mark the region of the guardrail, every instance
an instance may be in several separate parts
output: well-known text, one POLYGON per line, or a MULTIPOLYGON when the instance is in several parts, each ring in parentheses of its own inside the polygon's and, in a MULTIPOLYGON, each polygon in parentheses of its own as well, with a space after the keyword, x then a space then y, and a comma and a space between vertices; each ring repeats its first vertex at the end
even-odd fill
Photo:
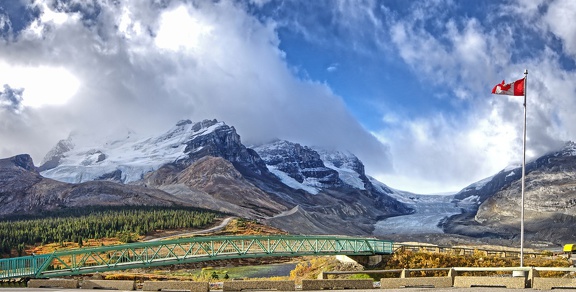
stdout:
MULTIPOLYGON (((461 255, 472 255, 479 252, 487 256, 510 257, 516 258, 520 257, 520 250, 497 250, 481 248, 463 247, 444 246, 421 244, 423 245, 417 245, 394 243, 394 250, 399 250, 422 251, 438 253, 447 253, 461 255)), ((551 255, 551 252, 541 251, 543 252, 533 252, 525 251, 524 254, 527 257, 531 257, 546 256, 551 255)))
POLYGON ((381 288, 386 289, 390 288, 421 287, 434 287, 438 288, 451 287, 501 287, 521 289, 522 288, 530 288, 548 290, 555 288, 563 288, 576 289, 576 267, 454 267, 450 268, 429 268, 407 269, 374 270, 354 271, 326 271, 321 273, 318 277, 320 279, 328 279, 330 275, 363 274, 377 274, 396 273, 400 276, 396 278, 380 278, 380 284, 381 288), (436 277, 419 276, 415 277, 411 277, 411 272, 420 272, 423 271, 446 271, 446 276, 436 277), (573 277, 540 277, 541 272, 559 272, 570 273, 573 277), (461 275, 464 273, 480 273, 488 275, 461 275))

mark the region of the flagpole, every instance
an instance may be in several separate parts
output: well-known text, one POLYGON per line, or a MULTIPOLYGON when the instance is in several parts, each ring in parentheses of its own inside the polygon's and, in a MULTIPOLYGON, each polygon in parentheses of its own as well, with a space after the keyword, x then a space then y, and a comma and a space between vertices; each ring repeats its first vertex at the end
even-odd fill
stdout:
POLYGON ((526 94, 527 84, 527 80, 528 70, 526 69, 524 73, 525 77, 524 78, 524 115, 523 138, 523 156, 522 169, 521 192, 521 213, 520 242, 521 240, 520 247, 520 267, 524 267, 524 205, 525 183, 525 179, 526 157, 526 134, 527 108, 526 110, 527 104, 526 94))

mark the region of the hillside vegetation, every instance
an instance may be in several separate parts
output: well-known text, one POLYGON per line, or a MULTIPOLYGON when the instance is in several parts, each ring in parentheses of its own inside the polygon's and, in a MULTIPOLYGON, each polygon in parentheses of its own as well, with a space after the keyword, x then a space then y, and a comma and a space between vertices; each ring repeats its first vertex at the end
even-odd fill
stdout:
POLYGON ((116 238, 119 243, 126 243, 136 241, 139 237, 162 230, 192 228, 202 228, 214 223, 216 217, 222 215, 216 212, 194 208, 181 207, 124 206, 126 207, 90 207, 74 209, 67 209, 51 212, 47 212, 39 216, 17 217, 4 218, 0 223, 0 254, 4 257, 16 254, 23 255, 24 250, 32 246, 56 243, 62 248, 70 242, 76 243, 81 248, 86 241, 101 240, 108 238, 116 238))

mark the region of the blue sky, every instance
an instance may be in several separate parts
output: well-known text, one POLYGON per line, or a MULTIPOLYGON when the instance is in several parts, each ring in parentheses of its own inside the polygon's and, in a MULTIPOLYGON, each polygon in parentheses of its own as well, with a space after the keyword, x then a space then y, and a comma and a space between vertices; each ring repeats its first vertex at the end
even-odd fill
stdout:
POLYGON ((166 130, 180 119, 216 118, 236 127, 245 144, 258 144, 275 138, 353 152, 364 161, 368 174, 395 188, 421 193, 453 192, 521 161, 522 98, 490 95, 491 88, 504 79, 509 82, 522 78, 524 69, 528 69, 528 158, 533 158, 562 146, 565 141, 576 139, 576 83, 576 2, 568 0, 451 1, 447 0, 414 1, 358 0, 291 1, 269 0, 210 1, 0 0, 0 157, 30 152, 37 165, 56 142, 74 132, 89 132, 96 137, 123 128, 147 134, 166 130))

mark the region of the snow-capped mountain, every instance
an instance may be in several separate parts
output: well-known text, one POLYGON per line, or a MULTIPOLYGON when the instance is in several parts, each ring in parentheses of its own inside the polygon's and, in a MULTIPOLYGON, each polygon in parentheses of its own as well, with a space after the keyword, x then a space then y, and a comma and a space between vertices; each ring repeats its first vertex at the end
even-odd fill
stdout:
POLYGON ((312 194, 316 194, 323 188, 337 187, 342 184, 337 171, 331 168, 326 167, 318 152, 306 146, 282 140, 280 140, 253 148, 265 162, 269 170, 282 180, 282 182, 291 187, 297 189, 302 189, 312 194))
POLYGON ((360 160, 353 154, 349 152, 335 151, 330 151, 316 147, 303 146, 299 144, 283 140, 278 140, 273 142, 255 147, 254 149, 265 162, 269 170, 281 179, 285 184, 297 189, 305 190, 312 194, 316 194, 323 189, 330 188, 336 188, 346 185, 349 187, 360 190, 366 190, 365 184, 369 183, 364 171, 364 166, 360 160))
POLYGON ((162 134, 157 136, 141 138, 133 133, 106 142, 101 145, 76 146, 72 138, 60 141, 45 157, 42 164, 39 168, 43 176, 64 182, 75 183, 96 180, 111 180, 126 183, 134 182, 142 179, 145 174, 156 170, 167 163, 176 163, 207 155, 222 156, 231 161, 239 161, 243 158, 250 162, 250 155, 245 148, 238 146, 240 138, 230 134, 233 129, 224 123, 213 120, 207 120, 197 123, 193 123, 189 120, 184 120, 177 123, 173 128, 162 134), (221 143, 210 143, 210 140, 222 140, 221 143), (221 145, 220 150, 216 145, 221 145))
POLYGON ((75 136, 59 142, 48 154, 39 168, 43 176, 67 183, 78 183, 96 181, 109 181, 157 190, 190 204, 251 218, 255 218, 295 233, 356 234, 371 234, 375 223, 382 218, 410 213, 411 209, 372 185, 364 173, 364 165, 353 154, 316 149, 286 141, 279 141, 258 147, 258 152, 243 145, 234 128, 216 120, 206 120, 196 123, 183 119, 165 133, 149 137, 142 137, 130 132, 106 141, 87 143, 76 140, 75 136))
POLYGON ((0 216, 8 215, 37 214, 47 210, 81 207, 93 205, 108 206, 144 205, 153 206, 195 206, 188 200, 182 199, 159 190, 140 186, 124 185, 106 181, 95 181, 76 184, 65 183, 42 177, 37 171, 30 156, 26 154, 22 154, 10 158, 0 159, 0 216))

